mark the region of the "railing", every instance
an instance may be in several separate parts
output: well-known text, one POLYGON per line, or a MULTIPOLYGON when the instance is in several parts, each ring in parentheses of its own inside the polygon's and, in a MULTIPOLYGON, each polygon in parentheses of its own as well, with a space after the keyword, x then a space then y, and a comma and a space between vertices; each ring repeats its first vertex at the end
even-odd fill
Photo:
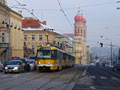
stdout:
POLYGON ((0 48, 3 48, 8 47, 8 43, 0 43, 0 48))

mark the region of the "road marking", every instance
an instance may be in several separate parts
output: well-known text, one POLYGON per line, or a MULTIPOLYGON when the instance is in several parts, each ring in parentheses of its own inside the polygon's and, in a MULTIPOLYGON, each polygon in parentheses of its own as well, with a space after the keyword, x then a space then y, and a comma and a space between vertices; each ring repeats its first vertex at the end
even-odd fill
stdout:
POLYGON ((19 75, 15 75, 11 77, 18 78, 16 77, 20 76, 20 73, 19 75))
POLYGON ((6 77, 10 75, 4 75, 0 77, 6 77))
POLYGON ((103 79, 107 79, 107 77, 102 76, 99 78, 103 79))
POLYGON ((85 76, 88 68, 88 66, 87 66, 82 75, 83 76, 85 76))
POLYGON ((90 76, 90 78, 95 79, 97 77, 95 76, 90 76))
POLYGON ((97 89, 93 86, 90 86, 90 89, 97 89))
POLYGON ((120 80, 115 77, 112 77, 113 80, 120 80))

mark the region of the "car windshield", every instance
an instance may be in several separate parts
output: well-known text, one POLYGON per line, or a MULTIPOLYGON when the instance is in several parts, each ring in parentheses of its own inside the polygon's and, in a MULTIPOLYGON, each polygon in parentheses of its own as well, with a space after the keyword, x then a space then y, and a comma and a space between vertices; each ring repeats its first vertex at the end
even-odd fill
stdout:
POLYGON ((24 59, 17 59, 15 60, 20 60, 24 63, 26 63, 28 62, 24 59))
POLYGON ((21 63, 18 61, 10 61, 9 60, 8 65, 19 65, 21 63))
POLYGON ((34 63, 34 61, 29 61, 29 63, 34 63))

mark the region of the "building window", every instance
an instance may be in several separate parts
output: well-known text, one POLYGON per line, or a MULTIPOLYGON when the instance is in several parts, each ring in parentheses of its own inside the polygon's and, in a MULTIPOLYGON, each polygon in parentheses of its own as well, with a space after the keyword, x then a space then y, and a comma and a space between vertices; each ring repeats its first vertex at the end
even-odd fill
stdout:
POLYGON ((32 52, 34 55, 34 51, 35 47, 36 46, 32 45, 32 52))
POLYGON ((81 33, 83 33, 82 30, 81 28, 81 33))
POLYGON ((35 48, 34 44, 33 46, 32 44, 32 50, 36 49, 35 48))
POLYGON ((35 40, 35 35, 32 35, 32 40, 35 40))
POLYGON ((78 33, 80 33, 80 29, 78 27, 78 33))
POLYGON ((39 40, 42 40, 42 35, 39 35, 39 40))
POLYGON ((2 36, 6 35, 4 34, 6 33, 2 33, 2 36))
POLYGON ((6 42, 5 41, 5 33, 2 33, 2 43, 6 42))
POLYGON ((24 40, 27 40, 27 35, 24 35, 24 40))

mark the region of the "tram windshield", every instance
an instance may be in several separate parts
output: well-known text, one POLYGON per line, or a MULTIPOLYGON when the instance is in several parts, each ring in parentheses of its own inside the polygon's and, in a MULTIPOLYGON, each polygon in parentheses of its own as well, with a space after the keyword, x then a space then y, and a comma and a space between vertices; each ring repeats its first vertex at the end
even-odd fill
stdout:
POLYGON ((37 57, 37 58, 42 59, 55 59, 55 51, 47 50, 40 50, 39 52, 38 50, 37 57))

